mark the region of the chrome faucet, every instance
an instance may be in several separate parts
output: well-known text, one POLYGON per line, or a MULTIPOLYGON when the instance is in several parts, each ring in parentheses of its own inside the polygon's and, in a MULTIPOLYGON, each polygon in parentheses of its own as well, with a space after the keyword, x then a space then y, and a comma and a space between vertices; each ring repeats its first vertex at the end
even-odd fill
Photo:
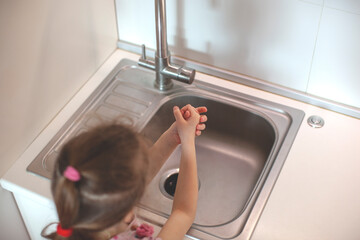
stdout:
POLYGON ((190 84, 193 82, 195 75, 195 70, 181 66, 176 66, 170 62, 171 55, 168 49, 167 38, 166 13, 166 7, 165 0, 155 0, 155 11, 156 33, 156 48, 155 61, 146 58, 146 50, 145 45, 142 45, 142 55, 139 60, 138 65, 154 70, 156 73, 156 77, 154 85, 158 90, 164 91, 168 90, 173 87, 172 79, 176 80, 190 84))

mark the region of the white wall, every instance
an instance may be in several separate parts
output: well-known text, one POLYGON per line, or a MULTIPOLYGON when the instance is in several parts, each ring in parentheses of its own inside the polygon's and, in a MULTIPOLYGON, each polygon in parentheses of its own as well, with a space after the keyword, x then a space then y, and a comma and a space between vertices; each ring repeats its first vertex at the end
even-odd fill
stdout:
MULTIPOLYGON (((167 0, 168 40, 171 52, 176 55, 254 77, 277 84, 354 106, 360 107, 360 69, 359 65, 360 59, 360 1, 352 0, 240 0, 167 0)), ((144 43, 151 48, 155 49, 154 0, 116 0, 119 39, 136 44, 144 43)))
POLYGON ((116 48, 117 35, 114 0, 64 0, 60 1, 52 0, 1 0, 0 5, 0 131, 0 177, 60 110, 116 48))

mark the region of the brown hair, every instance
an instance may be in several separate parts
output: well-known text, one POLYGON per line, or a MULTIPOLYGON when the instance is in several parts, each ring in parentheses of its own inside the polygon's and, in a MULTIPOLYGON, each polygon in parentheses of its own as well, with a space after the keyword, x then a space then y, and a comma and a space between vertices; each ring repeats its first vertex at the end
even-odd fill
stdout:
MULTIPOLYGON (((99 232, 114 225, 122 220, 138 202, 143 194, 146 185, 148 162, 145 143, 137 133, 127 127, 117 124, 111 124, 94 128, 75 137, 65 144, 56 162, 51 185, 52 192, 61 226, 65 229, 73 228, 73 235, 65 239, 71 240, 76 239, 95 239, 99 232), (63 173, 68 166, 74 167, 81 174, 81 179, 75 183, 63 177, 63 173)), ((42 231, 42 236, 51 239, 64 239, 56 233, 46 234, 47 227, 42 231)))

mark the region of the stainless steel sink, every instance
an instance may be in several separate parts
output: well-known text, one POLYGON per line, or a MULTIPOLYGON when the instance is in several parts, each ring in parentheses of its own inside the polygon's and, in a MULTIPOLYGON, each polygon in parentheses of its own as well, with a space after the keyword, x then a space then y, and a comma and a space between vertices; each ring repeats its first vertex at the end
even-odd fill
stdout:
MULTIPOLYGON (((209 110, 207 128, 203 135, 197 139, 196 144, 198 164, 198 171, 201 187, 199 192, 198 213, 194 224, 205 226, 217 226, 230 222, 241 214, 254 190, 260 175, 270 155, 276 140, 275 129, 266 119, 257 114, 232 105, 210 99, 197 96, 189 96, 185 95, 173 98, 163 104, 143 130, 143 134, 154 141, 173 123, 172 109, 173 105, 183 106, 187 103, 197 106, 207 106, 209 110)), ((142 203, 147 206, 165 214, 169 214, 171 209, 168 198, 160 197, 158 183, 163 173, 179 167, 180 151, 176 151, 167 162, 151 185, 147 194, 142 203)))
MULTIPOLYGON (((260 102, 250 102, 245 99, 239 99, 238 94, 231 97, 226 93, 208 89, 204 92, 199 89, 186 88, 178 91, 167 98, 165 103, 160 107, 142 131, 145 136, 154 141, 173 123, 172 109, 174 105, 183 106, 189 103, 195 106, 205 106, 209 109, 207 127, 206 131, 197 139, 196 143, 198 166, 198 172, 200 184, 197 214, 193 227, 189 234, 202 239, 210 239, 210 236, 222 239, 236 237, 241 233, 256 201, 266 201, 257 198, 272 166, 275 161, 281 161, 277 154, 284 143, 284 140, 293 121, 292 117, 288 113, 260 102)), ((151 183, 141 203, 143 207, 156 214, 166 216, 170 215, 172 199, 161 192, 162 185, 171 170, 179 168, 180 151, 178 148, 165 164, 159 173, 151 183)))
MULTIPOLYGON (((206 106, 208 110, 207 130, 196 140, 199 180, 199 198, 196 219, 188 235, 196 239, 249 239, 293 142, 304 115, 302 111, 229 90, 196 81, 191 85, 176 83, 173 89, 164 93, 153 88, 154 73, 136 66, 134 62, 127 60, 122 60, 117 67, 64 126, 30 165, 27 170, 50 179, 54 162, 63 143, 73 136, 99 123, 117 119, 121 122, 131 125, 154 142, 173 122, 172 108, 175 104, 180 107, 189 103, 195 106, 206 106)), ((177 148, 149 186, 139 206, 139 216, 155 225, 163 225, 171 211, 172 197, 164 192, 164 185, 169 176, 176 172, 179 166, 180 152, 177 148)))

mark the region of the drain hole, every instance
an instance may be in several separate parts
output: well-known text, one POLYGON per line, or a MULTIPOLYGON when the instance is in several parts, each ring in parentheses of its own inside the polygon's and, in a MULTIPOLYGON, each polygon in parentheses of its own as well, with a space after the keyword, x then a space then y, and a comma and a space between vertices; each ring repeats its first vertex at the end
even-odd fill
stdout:
POLYGON ((173 197, 175 193, 178 176, 178 173, 173 173, 175 174, 170 175, 166 180, 164 183, 164 189, 169 195, 173 197))
MULTIPOLYGON (((162 176, 159 182, 159 187, 162 194, 166 197, 170 199, 173 199, 175 192, 178 178, 179 170, 180 169, 172 169, 167 171, 162 175, 162 176)), ((200 178, 198 181, 198 190, 200 190, 200 178)))

